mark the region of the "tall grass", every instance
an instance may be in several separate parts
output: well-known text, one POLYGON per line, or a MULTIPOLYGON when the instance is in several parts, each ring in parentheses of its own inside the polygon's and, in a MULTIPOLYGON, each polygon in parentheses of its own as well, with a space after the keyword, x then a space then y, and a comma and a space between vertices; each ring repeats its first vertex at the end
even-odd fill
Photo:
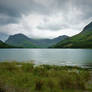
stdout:
MULTIPOLYGON (((82 69, 83 68, 74 67, 64 66, 48 65, 42 65, 36 66, 32 63, 26 63, 10 62, 4 62, 0 63, 0 92, 69 92, 74 92, 68 90, 84 90, 86 89, 85 84, 89 79, 89 74, 88 70, 82 69), (65 91, 66 89, 67 91, 65 91)), ((73 91, 75 92, 77 91, 73 91)))

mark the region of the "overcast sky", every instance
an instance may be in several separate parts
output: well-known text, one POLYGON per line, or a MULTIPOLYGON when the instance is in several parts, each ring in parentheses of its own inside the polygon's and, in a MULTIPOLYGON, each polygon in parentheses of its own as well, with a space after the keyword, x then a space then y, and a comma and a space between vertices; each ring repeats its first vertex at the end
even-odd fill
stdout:
POLYGON ((0 0, 0 32, 11 35, 18 33, 22 33, 32 38, 54 38, 61 35, 66 35, 71 36, 77 34, 81 31, 82 31, 83 27, 92 21, 92 0, 0 0))

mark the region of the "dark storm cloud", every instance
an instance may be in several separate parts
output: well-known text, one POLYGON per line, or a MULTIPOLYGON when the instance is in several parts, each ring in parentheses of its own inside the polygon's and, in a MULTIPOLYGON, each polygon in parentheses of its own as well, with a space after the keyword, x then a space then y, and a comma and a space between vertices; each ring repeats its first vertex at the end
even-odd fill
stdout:
POLYGON ((17 22, 18 19, 22 17, 22 15, 24 15, 32 13, 37 13, 47 15, 55 13, 59 10, 62 12, 61 9, 64 10, 65 7, 68 8, 66 7, 68 3, 67 4, 67 0, 49 0, 51 1, 47 0, 0 0, 0 15, 1 13, 0 17, 1 15, 5 15, 7 16, 7 20, 6 17, 4 21, 4 18, 5 16, 1 16, 3 17, 3 19, 0 19, 1 20, 0 23, 1 24, 3 25, 4 24, 12 23, 17 22))
POLYGON ((17 22, 18 20, 19 19, 23 16, 21 15, 26 15, 32 13, 41 13, 46 14, 48 12, 46 8, 42 5, 39 3, 37 3, 33 0, 0 0, 0 24, 3 24, 1 25, 5 24, 17 22))
POLYGON ((10 23, 18 23, 19 19, 19 17, 11 16, 3 14, 0 14, 0 25, 6 25, 10 23))
MULTIPOLYGON (((4 17, 3 19, 0 19, 1 20, 0 23, 1 24, 5 24, 17 22, 18 19, 22 17, 21 16, 24 14, 25 16, 25 14, 34 13, 38 13, 47 15, 55 13, 60 12, 64 13, 66 16, 67 12, 71 11, 72 8, 77 8, 77 10, 79 9, 84 13, 83 18, 88 18, 92 16, 92 11, 91 13, 92 5, 92 0, 0 0, 0 14, 1 14, 0 16, 4 14, 4 15, 8 16, 8 18, 4 20, 4 17)), ((75 12, 77 12, 76 10, 75 12)))
MULTIPOLYGON (((75 7, 78 9, 76 10, 81 10, 82 11, 84 15, 82 17, 85 19, 92 17, 92 0, 72 0, 72 4, 74 8, 75 7)), ((76 11, 75 10, 75 12, 76 12, 76 11)))
MULTIPOLYGON (((54 2, 52 10, 52 12, 54 8, 55 10, 55 15, 57 12, 61 12, 66 20, 66 21, 65 25, 61 26, 63 25, 57 24, 59 25, 55 25, 55 23, 51 25, 52 24, 48 25, 44 24, 46 25, 42 25, 37 28, 42 29, 48 30, 46 29, 50 30, 54 30, 53 31, 62 29, 66 27, 70 28, 68 27, 71 25, 73 29, 73 26, 75 27, 75 23, 77 25, 79 22, 80 24, 84 22, 87 23, 87 20, 88 22, 90 18, 91 19, 92 19, 92 0, 55 0, 57 1, 53 0, 54 2), (72 25, 73 23, 74 25, 72 25)), ((61 20, 61 24, 63 23, 61 20)), ((92 21, 92 20, 91 20, 89 21, 92 21)), ((88 24, 84 24, 86 25, 88 24)))

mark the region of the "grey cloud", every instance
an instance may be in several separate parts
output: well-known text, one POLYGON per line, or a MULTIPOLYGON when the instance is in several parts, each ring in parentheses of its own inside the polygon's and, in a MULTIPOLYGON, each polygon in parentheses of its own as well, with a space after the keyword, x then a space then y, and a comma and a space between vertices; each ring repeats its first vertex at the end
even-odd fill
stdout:
MULTIPOLYGON (((64 29, 71 29, 80 30, 81 27, 85 26, 88 22, 85 21, 92 21, 92 0, 0 0, 0 32, 2 32, 1 28, 3 28, 5 30, 4 32, 10 33, 11 29, 13 34, 16 30, 17 28, 17 31, 22 30, 26 32, 26 31, 35 30, 36 29, 32 29, 30 25, 27 25, 24 21, 24 24, 22 23, 23 28, 19 27, 19 28, 17 27, 12 29, 11 24, 12 24, 16 23, 18 27, 22 21, 22 17, 24 15, 25 17, 23 18, 26 18, 28 14, 29 15, 33 14, 41 15, 45 17, 47 17, 47 19, 43 19, 41 20, 45 23, 41 24, 39 22, 37 27, 40 31, 47 30, 56 31, 64 29), (63 18, 64 19, 60 18, 62 19, 58 22, 57 20, 57 23, 48 21, 50 20, 48 19, 54 16, 52 15, 60 14, 58 13, 62 14, 63 18), (7 26, 8 24, 8 30, 6 30, 7 28, 7 27, 5 28, 4 26, 7 26), (19 24, 18 22, 21 20, 21 21, 19 24), (8 23, 9 24, 11 25, 9 27, 8 23)), ((27 21, 30 22, 31 20, 31 19, 27 21)), ((57 19, 58 15, 56 18, 57 19)), ((36 21, 35 18, 34 20, 36 21)), ((52 21, 54 20, 53 18, 52 21)), ((32 31, 34 32, 36 31, 32 31)), ((39 33, 40 35, 40 32, 39 33)))
POLYGON ((52 25, 47 25, 39 26, 36 28, 43 30, 53 30, 54 31, 59 30, 63 28, 63 26, 59 25, 55 24, 57 25, 54 24, 52 25))
POLYGON ((32 13, 38 13, 42 14, 40 13, 46 14, 48 11, 44 6, 38 3, 37 3, 33 0, 0 0, 0 17, 1 15, 5 15, 8 16, 7 19, 5 18, 7 20, 4 20, 4 17, 2 16, 3 18, 1 19, 0 20, 0 24, 3 24, 1 25, 5 24, 12 23, 16 22, 16 20, 21 18, 23 16, 21 15, 26 15, 32 13))
MULTIPOLYGON (((6 19, 6 23, 15 22, 17 21, 13 21, 17 19, 17 18, 21 18, 21 17, 23 14, 36 13, 47 15, 52 14, 59 12, 61 12, 65 15, 67 15, 68 12, 72 10, 72 8, 76 8, 81 10, 84 14, 82 17, 84 18, 88 18, 92 16, 92 11, 91 13, 92 5, 92 0, 49 0, 51 1, 45 0, 0 0, 0 14, 4 14, 10 17, 9 19, 6 19), (40 3, 42 2, 45 4, 40 3)), ((3 20, 1 20, 1 21, 4 25, 3 20)), ((75 12, 77 12, 76 10, 75 12)))
POLYGON ((1 26, 6 25, 12 23, 18 23, 19 19, 19 16, 18 18, 16 17, 3 14, 0 14, 0 25, 3 25, 1 26))
POLYGON ((74 0, 73 2, 74 6, 72 7, 76 7, 78 11, 80 9, 83 13, 84 15, 82 17, 83 19, 87 19, 91 17, 92 17, 92 10, 91 12, 92 8, 92 0, 81 0, 77 1, 79 0, 74 0))

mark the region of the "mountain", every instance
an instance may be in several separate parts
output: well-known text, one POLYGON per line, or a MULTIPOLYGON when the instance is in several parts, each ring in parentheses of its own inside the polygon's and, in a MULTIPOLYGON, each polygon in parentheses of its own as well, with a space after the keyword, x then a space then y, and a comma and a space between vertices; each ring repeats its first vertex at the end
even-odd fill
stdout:
POLYGON ((3 41, 7 40, 7 39, 9 36, 10 35, 0 32, 0 40, 3 41))
POLYGON ((34 47, 42 48, 46 48, 55 44, 60 41, 65 39, 69 37, 64 35, 62 36, 60 36, 56 38, 52 39, 33 39, 28 37, 23 34, 16 34, 11 36, 10 36, 6 42, 8 44, 14 46, 28 48, 36 48, 34 47))
POLYGON ((92 32, 92 22, 90 23, 86 26, 84 28, 82 32, 92 32))
POLYGON ((14 48, 14 47, 6 44, 0 40, 0 48, 14 48))
POLYGON ((62 36, 60 36, 53 39, 30 39, 31 41, 32 42, 39 47, 44 48, 50 47, 51 46, 59 42, 60 41, 64 40, 65 39, 69 37, 65 35, 62 36))
POLYGON ((68 38, 65 40, 61 41, 55 45, 51 47, 54 48, 92 48, 92 22, 90 23, 85 27, 84 28, 82 32, 72 37, 68 38))
POLYGON ((6 42, 4 43, 6 43, 13 46, 27 48, 36 48, 36 46, 29 40, 31 39, 26 36, 22 34, 16 34, 14 35, 9 36, 8 40, 6 40, 6 42))

